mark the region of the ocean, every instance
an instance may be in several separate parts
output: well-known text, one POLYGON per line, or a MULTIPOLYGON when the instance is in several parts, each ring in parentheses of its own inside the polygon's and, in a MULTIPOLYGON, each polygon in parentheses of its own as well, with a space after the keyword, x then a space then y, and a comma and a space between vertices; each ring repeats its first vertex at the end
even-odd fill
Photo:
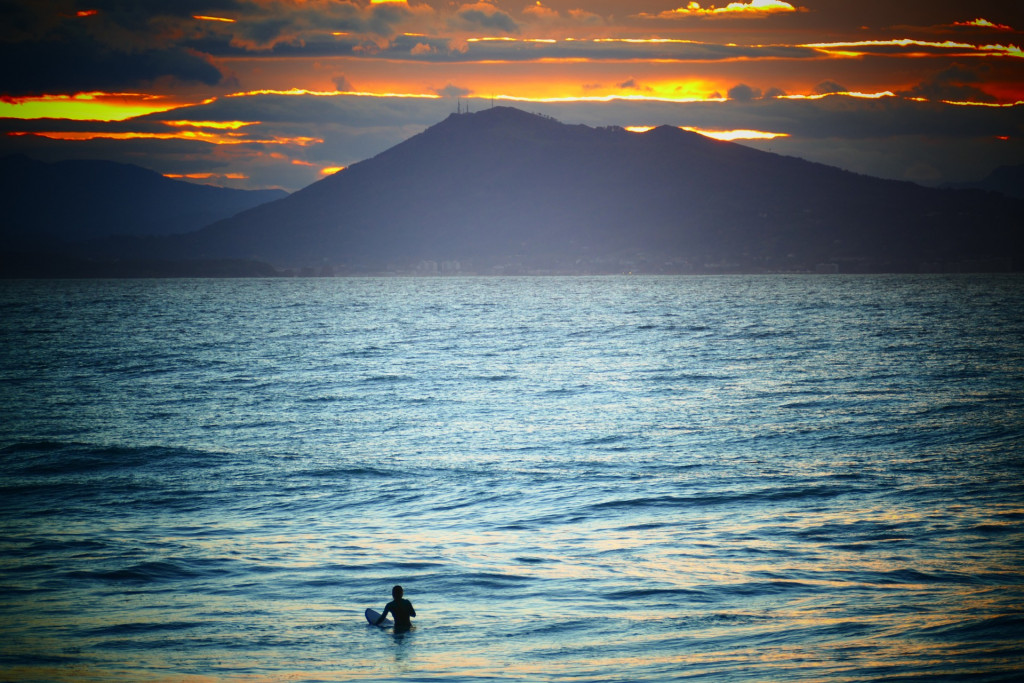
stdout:
POLYGON ((1012 681, 1024 673, 1024 278, 1019 275, 891 276, 763 276, 0 281, 0 681, 1012 681), (383 607, 398 583, 418 613, 408 634, 369 626, 362 612, 383 607))

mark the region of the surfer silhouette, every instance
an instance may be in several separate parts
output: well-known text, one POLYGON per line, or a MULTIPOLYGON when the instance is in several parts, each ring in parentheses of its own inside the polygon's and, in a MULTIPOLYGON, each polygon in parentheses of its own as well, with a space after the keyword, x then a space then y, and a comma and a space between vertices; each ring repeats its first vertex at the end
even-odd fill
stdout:
POLYGON ((402 631, 407 631, 411 629, 411 617, 417 616, 415 610, 412 604, 409 600, 403 598, 404 593, 403 588, 399 585, 395 585, 392 590, 392 594, 393 600, 386 605, 380 617, 375 624, 379 625, 386 618, 389 613, 393 615, 395 623, 393 631, 397 632, 402 631))

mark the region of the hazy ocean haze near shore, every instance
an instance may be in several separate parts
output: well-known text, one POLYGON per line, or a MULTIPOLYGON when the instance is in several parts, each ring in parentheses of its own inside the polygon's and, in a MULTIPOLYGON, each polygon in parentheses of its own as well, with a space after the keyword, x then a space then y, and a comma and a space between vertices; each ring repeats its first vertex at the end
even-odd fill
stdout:
POLYGON ((1024 276, 856 276, 801 276, 2 281, 0 289, 0 681, 519 680, 574 681, 1013 681, 1024 662, 1024 276), (362 610, 382 607, 398 582, 418 611, 413 632, 398 635, 366 625, 362 610))

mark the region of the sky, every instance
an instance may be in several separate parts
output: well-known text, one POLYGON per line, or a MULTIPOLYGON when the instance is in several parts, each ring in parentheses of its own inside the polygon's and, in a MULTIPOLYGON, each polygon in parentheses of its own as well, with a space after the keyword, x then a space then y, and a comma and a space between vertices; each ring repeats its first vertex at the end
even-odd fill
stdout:
POLYGON ((1024 163, 1024 6, 1020 0, 744 0, 716 3, 681 0, 33 0, 0 0, 0 155, 23 153, 38 160, 103 159, 137 164, 170 177, 241 189, 281 188, 291 192, 395 145, 455 112, 505 105, 593 126, 617 125, 638 131, 665 123, 780 154, 796 156, 862 173, 932 185, 980 180, 998 166, 1024 163))

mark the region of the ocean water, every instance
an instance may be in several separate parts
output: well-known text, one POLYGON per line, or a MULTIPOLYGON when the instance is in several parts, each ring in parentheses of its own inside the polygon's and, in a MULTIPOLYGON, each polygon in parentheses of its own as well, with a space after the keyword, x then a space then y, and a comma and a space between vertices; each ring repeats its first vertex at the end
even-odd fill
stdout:
POLYGON ((1012 681, 1024 672, 1024 277, 1008 276, 837 276, 58 281, 0 282, 0 681, 665 681, 1012 681), (413 632, 397 634, 365 624, 364 608, 382 608, 399 582, 418 611, 413 632))

